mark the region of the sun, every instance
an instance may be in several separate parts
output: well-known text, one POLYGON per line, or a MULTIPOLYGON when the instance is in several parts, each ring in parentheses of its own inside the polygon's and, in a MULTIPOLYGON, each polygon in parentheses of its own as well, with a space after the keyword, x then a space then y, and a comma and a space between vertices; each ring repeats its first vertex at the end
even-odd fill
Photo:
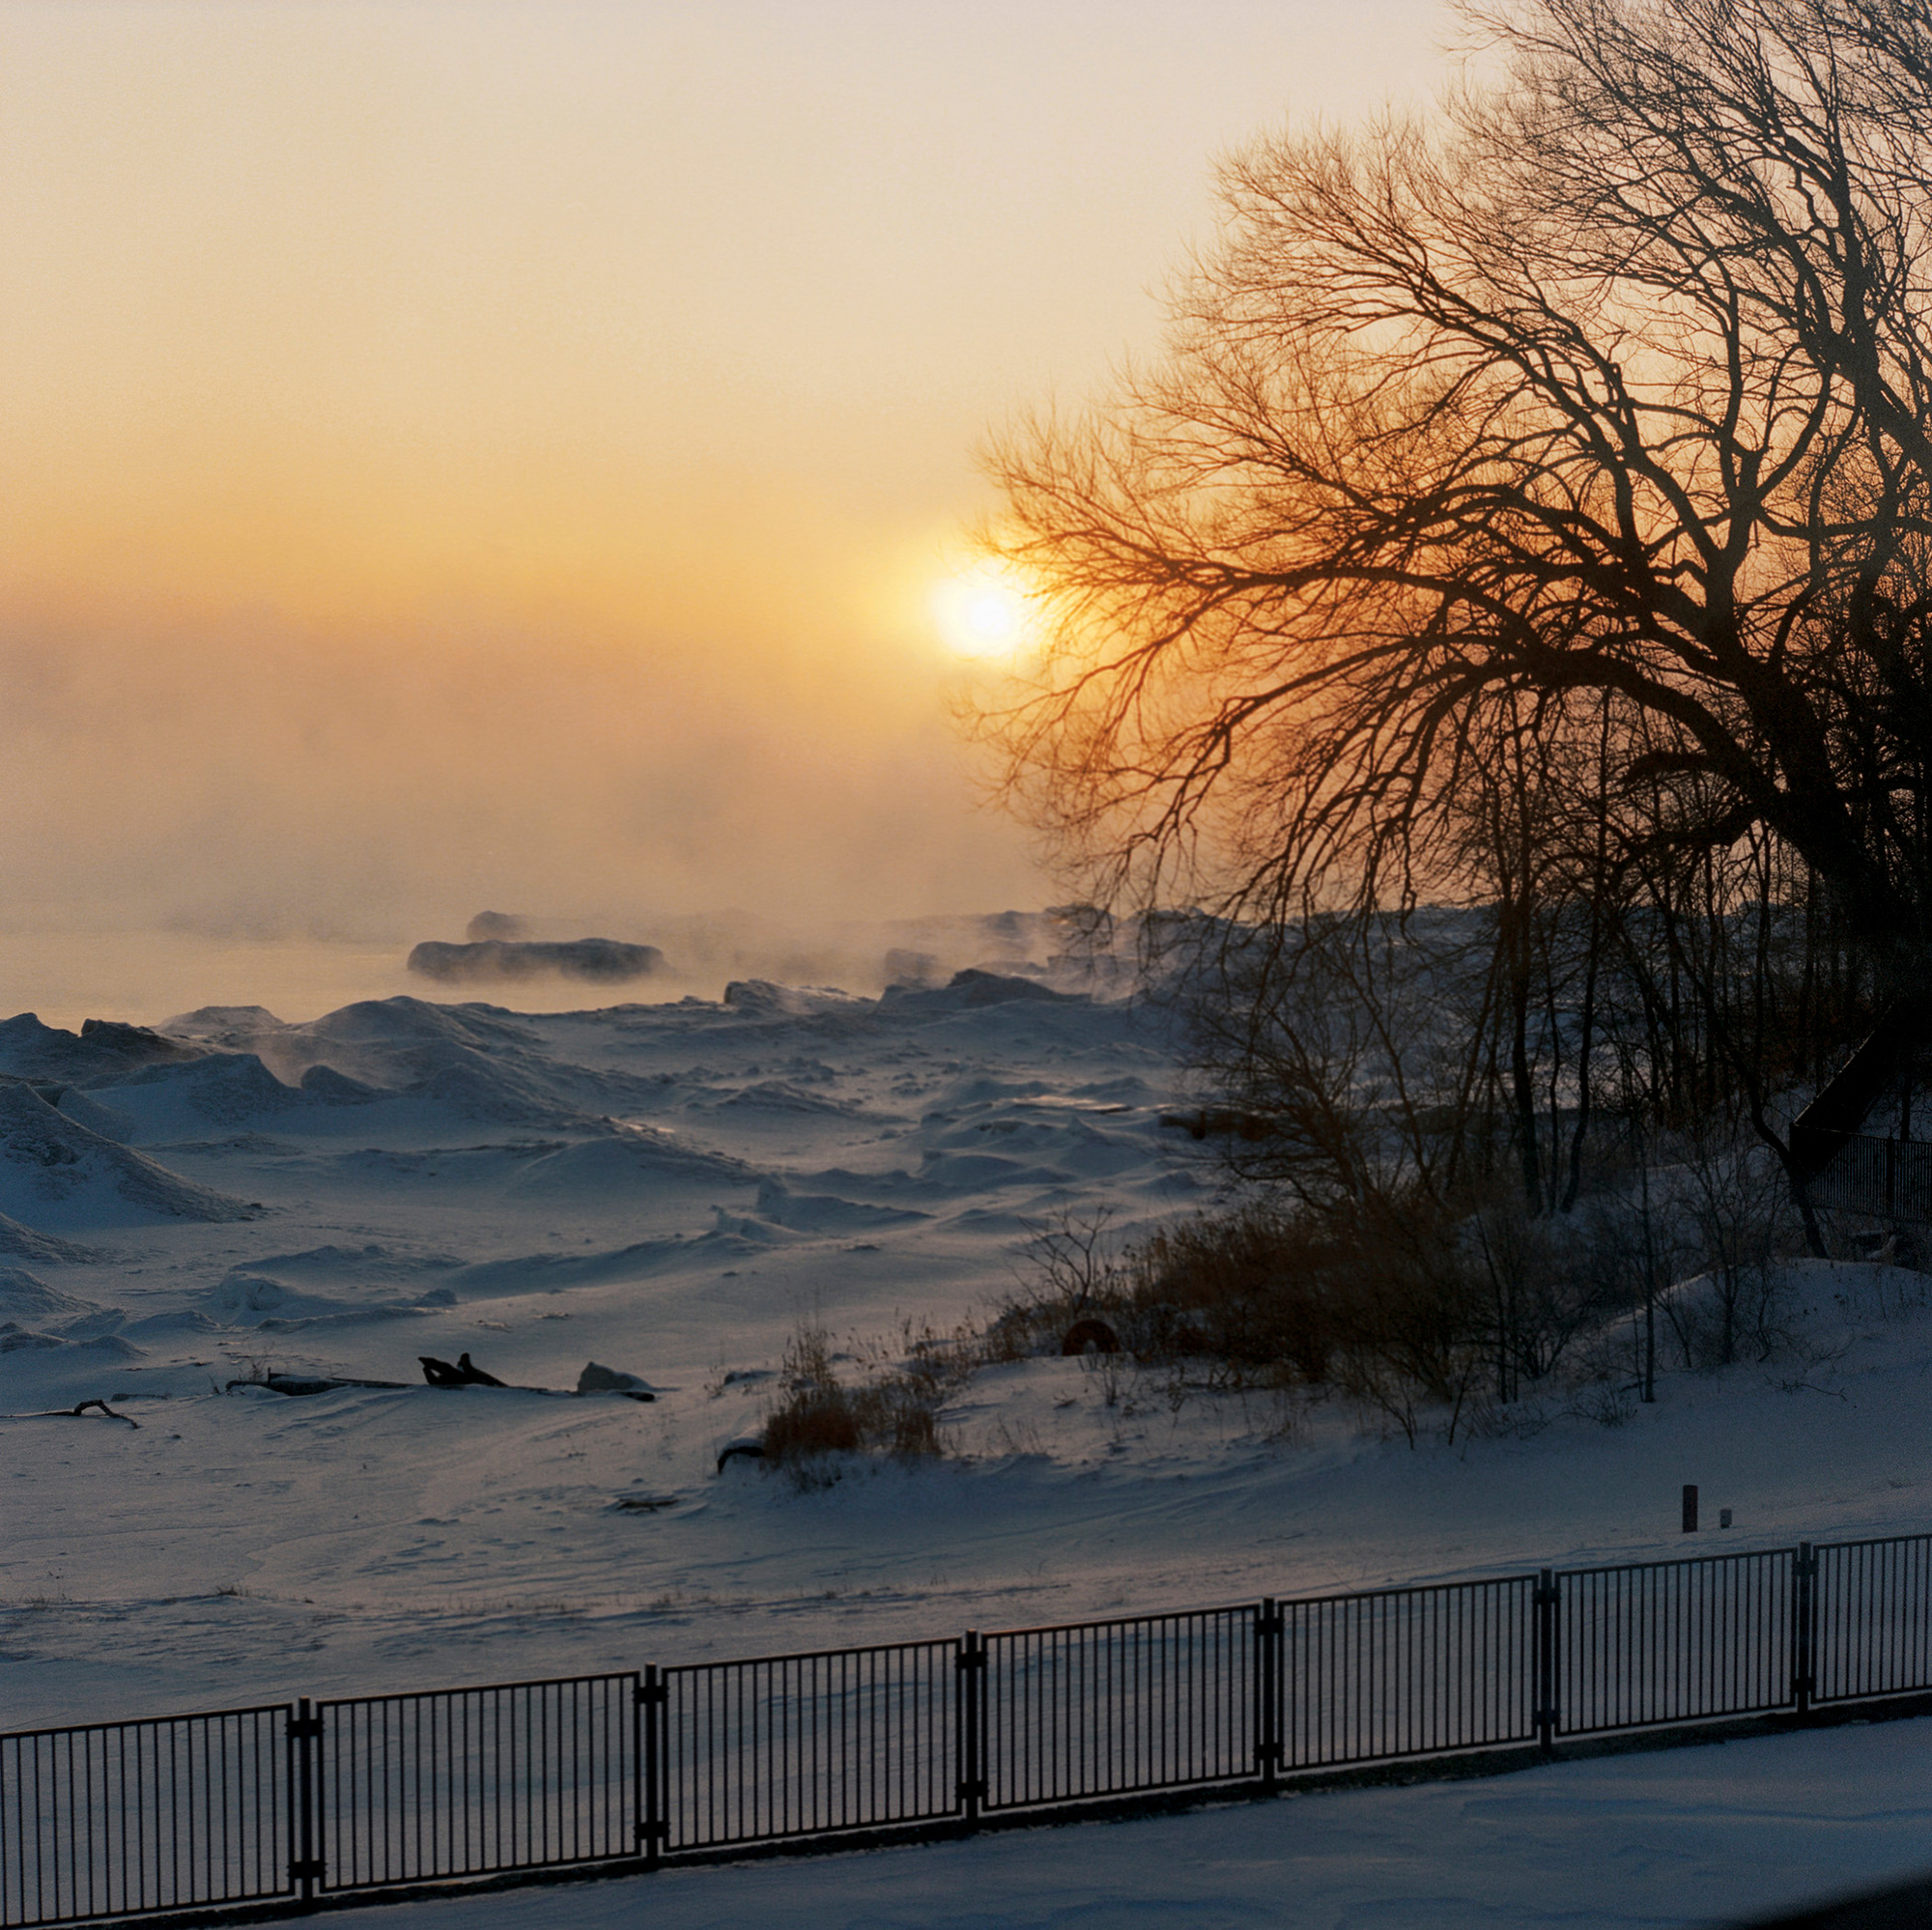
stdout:
POLYGON ((945 643, 957 655, 976 658, 1004 658, 1015 655, 1033 640, 1035 632, 1034 610, 1026 591, 1012 571, 989 558, 965 567, 936 586, 931 599, 933 616, 945 643))

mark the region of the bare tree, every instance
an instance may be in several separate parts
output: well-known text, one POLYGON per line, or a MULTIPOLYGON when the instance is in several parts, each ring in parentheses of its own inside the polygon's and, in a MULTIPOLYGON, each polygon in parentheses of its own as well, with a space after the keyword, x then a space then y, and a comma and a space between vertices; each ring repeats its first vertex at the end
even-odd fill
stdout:
POLYGON ((1445 890, 1466 855, 1468 785, 1532 745, 1539 777, 1596 762, 1596 804, 1628 845, 1725 853, 1755 827, 1824 883, 1855 934, 1901 967, 1932 937, 1932 859, 1924 830, 1932 720, 1927 549, 1932 518, 1932 5, 1907 0, 1470 0, 1464 17, 1505 68, 1500 84, 1455 95, 1435 124, 1387 120, 1360 135, 1262 140, 1224 169, 1225 234, 1178 291, 1168 351, 1087 416, 1031 420, 994 457, 1007 500, 995 546, 1040 586, 1050 633, 1034 688, 998 720, 1016 801, 1133 896, 1185 894, 1262 921, 1445 890))

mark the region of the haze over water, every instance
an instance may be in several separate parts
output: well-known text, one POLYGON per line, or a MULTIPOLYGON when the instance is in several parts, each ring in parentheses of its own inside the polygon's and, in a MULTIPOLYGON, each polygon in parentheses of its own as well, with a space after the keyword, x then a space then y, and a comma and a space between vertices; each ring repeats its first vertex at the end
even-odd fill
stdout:
POLYGON ((1348 120, 1439 81, 1446 15, 1428 2, 999 0, 963 9, 871 0, 313 4, 0 3, 7 150, 0 161, 0 1007, 152 1017, 209 1001, 315 1000, 401 989, 406 948, 492 905, 584 922, 745 905, 796 925, 1045 902, 1059 892, 1017 828, 987 809, 947 704, 999 666, 960 656, 934 601, 959 564, 958 528, 986 503, 974 445, 1023 405, 1080 398, 1121 355, 1158 341, 1160 283, 1210 223, 1212 156, 1286 116, 1348 120))

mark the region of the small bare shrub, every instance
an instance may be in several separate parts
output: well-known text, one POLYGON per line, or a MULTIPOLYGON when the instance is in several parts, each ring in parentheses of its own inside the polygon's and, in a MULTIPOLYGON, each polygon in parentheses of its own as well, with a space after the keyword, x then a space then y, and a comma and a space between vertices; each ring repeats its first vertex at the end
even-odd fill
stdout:
POLYGON ((1770 1359, 1789 1338, 1778 1295, 1779 1276, 1774 1263, 1792 1243, 1793 1231, 1788 1180, 1763 1148, 1713 1132, 1687 1134, 1684 1151, 1687 1217, 1711 1287, 1701 1299, 1680 1293, 1665 1302, 1687 1368, 1727 1366, 1746 1353, 1759 1361, 1770 1359))

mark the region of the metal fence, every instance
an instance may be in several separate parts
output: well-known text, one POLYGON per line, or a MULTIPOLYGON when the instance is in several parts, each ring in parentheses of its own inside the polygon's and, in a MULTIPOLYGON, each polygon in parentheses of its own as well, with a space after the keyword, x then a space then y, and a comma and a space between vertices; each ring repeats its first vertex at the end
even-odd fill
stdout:
POLYGON ((1804 1151, 1816 1164, 1804 1184, 1804 1196, 1813 1206, 1849 1209, 1893 1219, 1932 1223, 1932 1143, 1813 1129, 1804 1137, 1804 1151))
POLYGON ((636 1819, 641 1811, 637 1744, 641 1713, 639 1674, 631 1673, 299 1704, 293 1726, 307 1800, 298 1812, 308 1819, 298 1876, 328 1889, 360 1888, 608 1859, 637 1854, 636 1819))
POLYGON ((704 1849, 949 1818, 956 1809, 957 1647, 951 1641, 930 1641, 666 1669, 648 1689, 664 1763, 660 1804, 644 1825, 668 1851, 704 1849))
POLYGON ((1932 1536, 1913 1536, 1350 1593, 799 1655, 466 1689, 327 1700, 0 1735, 0 1930, 146 1915, 284 1904, 520 1871, 653 1867, 667 1857, 871 1831, 970 1828, 982 1818, 1204 1787, 1272 1789, 1283 1774, 1699 1721, 1810 1710, 1932 1689, 1932 1536))

